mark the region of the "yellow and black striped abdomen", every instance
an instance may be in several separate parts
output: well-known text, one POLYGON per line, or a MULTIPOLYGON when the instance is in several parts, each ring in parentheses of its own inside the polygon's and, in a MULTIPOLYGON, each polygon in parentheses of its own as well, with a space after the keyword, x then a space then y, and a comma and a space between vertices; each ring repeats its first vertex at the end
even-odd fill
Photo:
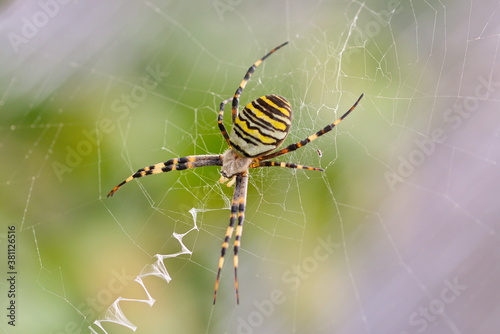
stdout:
POLYGON ((285 139, 291 127, 292 115, 291 107, 288 101, 283 97, 276 95, 265 95, 249 103, 244 109, 240 111, 235 119, 230 136, 230 142, 233 149, 244 157, 257 157, 270 152, 278 147, 285 139))

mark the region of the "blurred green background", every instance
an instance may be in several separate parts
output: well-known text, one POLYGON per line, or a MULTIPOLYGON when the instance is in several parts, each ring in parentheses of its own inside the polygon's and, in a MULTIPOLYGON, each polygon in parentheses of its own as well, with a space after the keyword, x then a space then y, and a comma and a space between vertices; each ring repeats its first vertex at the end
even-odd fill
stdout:
MULTIPOLYGON (((28 4, 18 1, 2 2, 0 112, 2 258, 6 258, 7 225, 17 227, 17 324, 9 327, 4 316, 0 325, 4 333, 65 333, 104 332, 93 321, 106 318, 106 310, 118 298, 157 300, 151 307, 139 301, 121 301, 120 308, 137 333, 333 333, 490 333, 499 327, 498 292, 493 292, 494 281, 500 277, 498 242, 498 90, 499 2, 490 0, 481 3, 372 1, 133 1, 81 2, 45 0, 28 4), (273 168, 252 169, 239 269, 241 305, 235 303, 231 250, 227 255, 216 307, 211 304, 218 257, 229 217, 229 203, 233 189, 218 183, 219 168, 213 167, 153 176, 131 182, 112 198, 105 198, 110 189, 139 168, 185 155, 222 153, 227 147, 216 125, 218 104, 233 94, 248 67, 272 48, 285 41, 291 42, 259 66, 241 97, 241 105, 267 93, 285 96, 294 108, 294 123, 286 144, 303 139, 343 114, 363 92, 365 96, 357 108, 336 130, 282 160, 327 169, 324 173, 273 168), (155 262, 155 254, 173 254, 182 250, 173 233, 186 233, 182 243, 193 253, 163 260, 172 280, 169 284, 155 276, 143 277, 147 293, 134 279, 155 262), (466 287, 450 302, 439 297, 454 279, 466 287), (430 308, 432 318, 422 316, 421 309, 430 308)), ((131 333, 131 328, 103 322, 102 327, 109 333, 131 333)), ((6 307, 8 286, 2 278, 1 305, 6 307)))

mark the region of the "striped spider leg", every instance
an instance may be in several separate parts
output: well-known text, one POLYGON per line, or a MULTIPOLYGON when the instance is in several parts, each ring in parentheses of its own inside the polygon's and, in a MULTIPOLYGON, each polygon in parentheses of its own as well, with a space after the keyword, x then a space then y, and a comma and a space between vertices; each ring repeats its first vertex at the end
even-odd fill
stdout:
POLYGON ((222 166, 222 162, 221 155, 197 155, 193 156, 189 156, 171 159, 165 162, 155 164, 140 169, 112 189, 107 195, 107 197, 111 197, 124 185, 134 179, 150 175, 168 172, 175 170, 182 170, 208 166, 222 166))
POLYGON ((231 203, 229 224, 226 230, 218 265, 214 291, 213 303, 216 303, 221 273, 224 263, 224 259, 231 237, 235 231, 235 238, 233 248, 234 282, 236 293, 236 300, 239 305, 238 260, 238 253, 240 248, 246 202, 249 172, 249 168, 268 167, 278 167, 322 171, 323 169, 291 163, 271 161, 268 160, 296 150, 330 131, 346 117, 357 105, 363 96, 362 94, 352 107, 337 120, 302 141, 289 145, 281 150, 277 150, 289 133, 292 120, 292 112, 290 104, 285 98, 273 94, 260 97, 247 105, 239 112, 239 99, 247 83, 257 67, 269 56, 289 42, 285 42, 272 50, 253 64, 248 70, 233 96, 221 102, 217 119, 219 129, 229 147, 222 155, 198 155, 176 158, 140 169, 116 186, 108 193, 108 197, 113 196, 118 189, 135 178, 177 170, 182 170, 210 166, 221 166, 221 177, 219 181, 223 183, 228 181, 227 186, 236 185, 231 203), (231 101, 232 127, 229 135, 223 123, 224 108, 231 101))

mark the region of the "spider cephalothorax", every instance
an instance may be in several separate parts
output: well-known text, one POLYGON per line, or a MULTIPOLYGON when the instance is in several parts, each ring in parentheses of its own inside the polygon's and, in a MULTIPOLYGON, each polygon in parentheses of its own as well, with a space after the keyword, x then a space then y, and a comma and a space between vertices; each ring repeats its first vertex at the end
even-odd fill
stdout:
POLYGON ((247 104, 243 110, 238 111, 240 95, 256 68, 269 56, 289 42, 285 42, 272 50, 256 62, 249 68, 234 95, 230 98, 221 102, 217 121, 220 131, 229 147, 222 155, 199 155, 176 158, 140 169, 116 186, 108 193, 108 197, 112 196, 120 187, 134 179, 149 175, 178 170, 182 170, 208 166, 221 166, 221 182, 229 181, 228 186, 235 184, 234 194, 231 204, 229 225, 226 231, 218 264, 213 303, 215 304, 217 295, 221 271, 224 263, 224 257, 236 224, 236 230, 234 244, 234 266, 236 297, 239 304, 239 292, 237 272, 238 264, 238 256, 243 226, 248 180, 248 172, 250 168, 267 167, 271 166, 322 171, 322 169, 290 163, 270 161, 270 159, 292 152, 330 131, 348 115, 357 105, 363 96, 363 93, 348 111, 337 120, 301 141, 287 146, 283 149, 277 150, 288 134, 291 126, 292 112, 289 102, 284 98, 275 94, 263 96, 247 104), (232 101, 232 129, 229 135, 223 123, 225 105, 232 101))

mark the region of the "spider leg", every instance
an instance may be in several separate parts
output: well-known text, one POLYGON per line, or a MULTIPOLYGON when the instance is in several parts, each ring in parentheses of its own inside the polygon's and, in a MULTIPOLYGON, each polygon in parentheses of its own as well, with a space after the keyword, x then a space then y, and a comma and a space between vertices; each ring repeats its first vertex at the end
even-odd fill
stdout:
POLYGON ((226 104, 232 101, 232 110, 231 108, 233 124, 238 113, 239 102, 239 98, 241 94, 247 83, 257 67, 268 57, 276 51, 287 44, 289 42, 285 42, 267 53, 267 54, 253 64, 247 71, 244 77, 239 86, 232 97, 225 100, 221 102, 218 115, 217 121, 219 129, 229 146, 231 146, 228 133, 223 123, 224 108, 226 104))
POLYGON ((225 254, 229 245, 229 240, 233 234, 235 221, 237 222, 234 245, 234 275, 235 273, 234 281, 236 294, 237 304, 239 304, 239 288, 237 272, 238 266, 238 252, 240 247, 243 224, 248 182, 248 175, 246 174, 238 174, 236 177, 236 184, 231 206, 230 220, 222 246, 220 259, 219 257, 217 274, 214 291, 214 297, 213 304, 215 304, 219 285, 221 272, 223 267, 225 254))
POLYGON ((234 124, 234 122, 238 112, 239 98, 248 81, 249 81, 251 76, 254 72, 257 67, 267 58, 276 51, 282 47, 288 44, 288 42, 285 42, 270 51, 264 56, 253 64, 247 71, 244 77, 239 86, 235 92, 232 99, 232 120, 234 124))
POLYGON ((236 229, 234 247, 234 272, 235 276, 234 278, 235 288, 236 294, 237 304, 239 304, 239 288, 237 272, 238 266, 238 253, 240 246, 243 226, 245 207, 246 203, 248 180, 248 175, 238 175, 236 183, 240 182, 240 192, 238 200, 238 205, 239 209, 237 217, 238 223, 236 229))
POLYGON ((324 169, 313 167, 306 166, 292 163, 279 162, 271 161, 264 161, 260 162, 255 162, 250 165, 250 168, 267 167, 273 167, 273 166, 285 168, 300 169, 311 170, 320 171, 324 171, 324 169))
POLYGON ((262 160, 267 160, 294 151, 303 146, 325 134, 329 132, 354 110, 363 96, 363 93, 361 95, 348 111, 344 114, 338 119, 332 123, 303 140, 296 143, 290 145, 278 151, 256 158, 262 160))
POLYGON ((182 170, 207 166, 222 166, 222 159, 220 155, 197 155, 171 159, 165 162, 155 164, 140 169, 116 186, 108 193, 107 197, 112 197, 119 188, 136 178, 165 172, 169 172, 173 170, 182 170))
POLYGON ((218 115, 217 121, 219 129, 224 138, 229 146, 231 146, 229 136, 227 131, 223 123, 224 109, 226 104, 234 99, 233 98, 233 97, 230 98, 225 100, 221 102, 218 115))

